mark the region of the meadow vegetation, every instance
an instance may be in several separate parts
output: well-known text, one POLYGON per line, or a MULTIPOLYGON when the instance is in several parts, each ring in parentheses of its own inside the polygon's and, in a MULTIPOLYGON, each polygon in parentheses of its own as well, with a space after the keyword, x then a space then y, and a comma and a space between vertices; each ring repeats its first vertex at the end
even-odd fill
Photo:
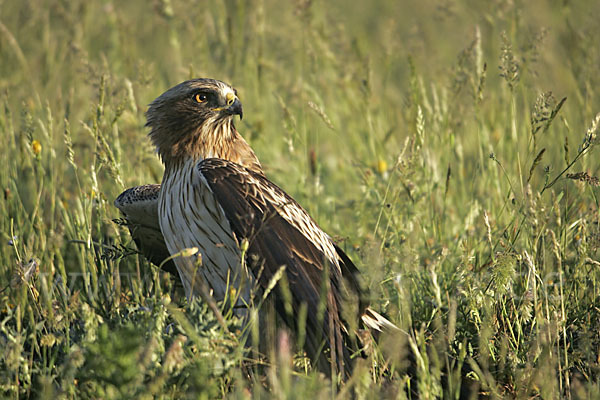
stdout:
MULTIPOLYGON (((7 398, 339 398, 458 398, 467 378, 476 393, 494 398, 600 398, 600 218, 599 214, 600 56, 600 1, 519 0, 289 1, 262 0, 184 1, 0 0, 0 393, 7 398), (309 368, 285 336, 274 341, 265 359, 245 351, 237 319, 228 316, 226 331, 202 302, 187 303, 174 280, 139 255, 112 202, 125 187, 161 181, 162 167, 146 135, 144 112, 148 103, 172 85, 191 77, 213 77, 236 86, 244 107, 244 119, 236 125, 255 150, 269 177, 299 201, 363 271, 374 305, 409 335, 383 338, 377 350, 384 355, 360 361, 351 379, 338 387, 309 368)), ((260 328, 278 337, 274 326, 260 328)))

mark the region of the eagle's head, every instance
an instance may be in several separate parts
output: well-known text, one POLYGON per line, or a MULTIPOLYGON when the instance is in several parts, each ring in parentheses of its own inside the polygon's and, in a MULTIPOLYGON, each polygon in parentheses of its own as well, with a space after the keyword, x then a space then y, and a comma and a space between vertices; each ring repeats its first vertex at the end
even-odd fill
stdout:
POLYGON ((146 112, 147 120, 146 126, 151 128, 149 135, 160 156, 166 163, 175 160, 191 157, 198 159, 220 156, 214 152, 234 139, 236 134, 232 121, 234 115, 242 116, 242 106, 235 89, 223 82, 211 79, 195 79, 180 83, 168 90, 153 101, 146 112))

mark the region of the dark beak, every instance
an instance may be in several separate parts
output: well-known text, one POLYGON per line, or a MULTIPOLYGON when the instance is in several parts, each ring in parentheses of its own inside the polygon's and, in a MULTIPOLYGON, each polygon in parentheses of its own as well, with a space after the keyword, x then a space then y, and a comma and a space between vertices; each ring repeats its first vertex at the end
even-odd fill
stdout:
POLYGON ((235 98, 234 102, 229 106, 226 108, 227 112, 231 115, 239 115, 241 120, 243 117, 243 112, 242 105, 238 98, 235 98))

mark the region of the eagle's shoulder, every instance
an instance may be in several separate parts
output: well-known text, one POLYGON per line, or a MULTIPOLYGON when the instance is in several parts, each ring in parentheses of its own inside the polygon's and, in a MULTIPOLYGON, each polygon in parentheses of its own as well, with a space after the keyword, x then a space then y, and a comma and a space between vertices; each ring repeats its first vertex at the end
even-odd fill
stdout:
POLYGON ((276 216, 283 219, 281 226, 284 231, 279 233, 283 236, 298 233, 320 252, 321 264, 323 259, 327 259, 335 269, 339 269, 340 258, 334 244, 329 236, 318 225, 303 207, 278 186, 263 175, 245 167, 227 160, 212 158, 199 162, 197 168, 212 190, 223 208, 231 223, 236 224, 232 219, 245 219, 241 225, 247 229, 241 229, 246 233, 249 223, 255 228, 267 225, 276 225, 270 219, 276 216))

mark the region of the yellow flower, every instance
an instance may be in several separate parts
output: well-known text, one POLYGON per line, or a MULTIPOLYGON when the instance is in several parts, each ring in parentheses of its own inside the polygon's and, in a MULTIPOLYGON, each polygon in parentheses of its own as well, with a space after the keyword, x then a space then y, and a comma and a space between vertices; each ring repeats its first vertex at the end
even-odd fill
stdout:
POLYGON ((42 150, 42 146, 40 142, 37 140, 33 140, 31 144, 32 150, 34 154, 36 157, 40 155, 42 150))
POLYGON ((379 174, 382 174, 387 171, 388 167, 388 165, 386 161, 382 159, 377 160, 376 169, 379 174))

